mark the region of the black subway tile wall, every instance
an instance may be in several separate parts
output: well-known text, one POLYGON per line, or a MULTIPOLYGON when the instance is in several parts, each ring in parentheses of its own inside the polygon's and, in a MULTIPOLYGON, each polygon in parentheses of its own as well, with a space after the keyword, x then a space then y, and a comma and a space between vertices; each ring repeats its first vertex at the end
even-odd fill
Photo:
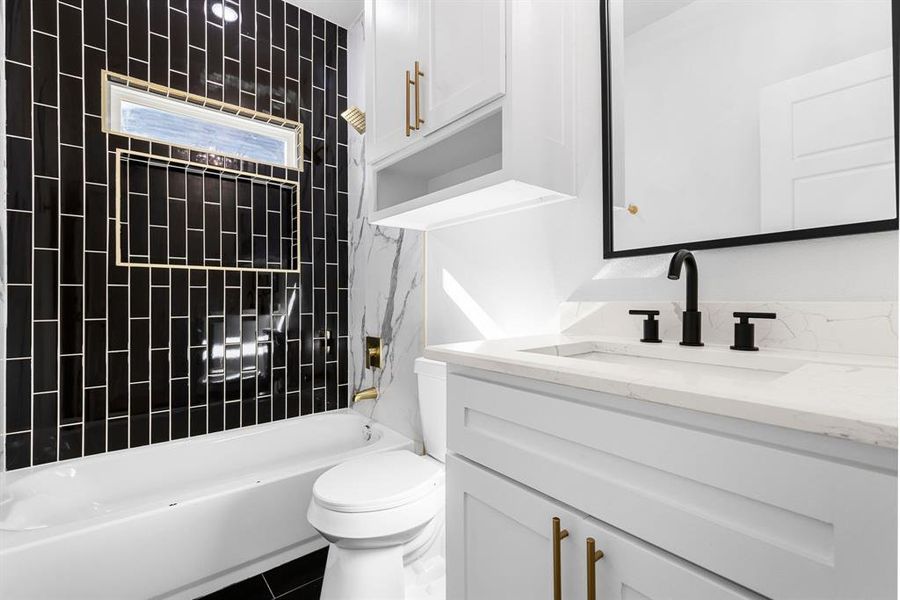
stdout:
MULTIPOLYGON (((237 270, 252 269, 297 273, 299 265, 299 207, 298 172, 294 169, 279 169, 287 178, 275 178, 252 174, 268 168, 249 161, 194 152, 194 157, 205 162, 193 163, 156 155, 152 157, 122 151, 118 166, 119 174, 118 221, 120 262, 135 265, 184 267, 195 266, 219 270, 237 270), (215 166, 220 162, 227 167, 215 166)), ((168 149, 157 147, 157 153, 168 149)))
POLYGON ((345 407, 348 399, 345 353, 347 330, 347 131, 339 112, 346 107, 346 31, 281 0, 223 0, 240 17, 228 22, 210 10, 217 0, 6 0, 6 105, 8 308, 5 421, 5 467, 13 469, 145 445, 345 407), (101 70, 105 69, 304 123, 307 153, 302 173, 102 132, 101 70), (123 257, 167 267, 116 265, 116 150, 172 158, 164 174, 148 175, 148 201, 139 226, 147 235, 128 244, 123 257), (290 180, 300 198, 254 207, 254 187, 259 176, 290 180), (177 160, 209 165, 200 194, 214 201, 194 203, 179 179, 187 175, 177 160), (247 180, 252 191, 246 200, 236 191, 231 219, 231 181, 238 187, 247 180), (150 202, 150 188, 165 183, 169 190, 161 202, 150 202), (281 208, 299 202, 299 218, 288 224, 281 208), (256 232, 287 227, 291 234, 278 240, 256 232), (240 178, 222 177, 215 168, 238 166, 240 178), (218 229, 192 227, 192 219, 217 223, 218 229), (230 271, 214 267, 232 265, 252 270, 230 271))

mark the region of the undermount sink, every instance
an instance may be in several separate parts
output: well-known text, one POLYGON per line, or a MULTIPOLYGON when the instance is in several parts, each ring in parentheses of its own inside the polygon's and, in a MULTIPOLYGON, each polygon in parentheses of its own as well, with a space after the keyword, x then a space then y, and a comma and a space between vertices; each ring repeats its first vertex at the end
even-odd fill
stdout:
POLYGON ((700 348, 684 347, 672 342, 651 345, 646 344, 592 340, 525 349, 524 352, 595 362, 604 364, 653 370, 658 373, 675 373, 685 376, 698 375, 727 377, 736 381, 751 382, 768 382, 773 381, 808 364, 824 362, 817 357, 813 360, 802 356, 793 356, 789 353, 738 352, 730 350, 726 347, 708 346, 700 348))

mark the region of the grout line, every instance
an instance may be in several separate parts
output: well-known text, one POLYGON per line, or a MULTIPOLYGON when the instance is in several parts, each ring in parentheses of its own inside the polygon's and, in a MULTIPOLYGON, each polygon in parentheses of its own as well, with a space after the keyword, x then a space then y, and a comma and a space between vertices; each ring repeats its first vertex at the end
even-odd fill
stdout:
POLYGON ((273 600, 275 599, 275 595, 270 584, 269 583, 266 577, 265 572, 260 574, 260 576, 265 584, 267 588, 272 599, 273 600))
MULTIPOLYGON (((81 120, 81 145, 83 149, 81 160, 81 211, 85 217, 81 219, 81 242, 82 253, 81 268, 82 294, 81 298, 83 306, 81 313, 82 317, 81 322, 81 385, 83 389, 87 373, 87 343, 88 321, 84 318, 87 305, 87 261, 88 255, 85 251, 85 240, 87 240, 87 216, 88 212, 87 199, 87 161, 85 156, 87 148, 87 142, 84 125, 84 118, 81 120)), ((87 394, 81 393, 81 445, 79 456, 84 456, 85 444, 87 432, 87 394)), ((81 106, 84 110, 84 49, 81 48, 81 106)), ((84 11, 81 10, 81 42, 84 46, 84 11)), ((60 116, 60 129, 62 129, 62 120, 60 116)), ((104 13, 107 8, 104 2, 104 13)))
POLYGON ((288 595, 293 593, 302 588, 316 584, 323 580, 324 575, 317 578, 307 582, 280 595, 275 597, 274 600, 277 600, 285 597, 288 595))

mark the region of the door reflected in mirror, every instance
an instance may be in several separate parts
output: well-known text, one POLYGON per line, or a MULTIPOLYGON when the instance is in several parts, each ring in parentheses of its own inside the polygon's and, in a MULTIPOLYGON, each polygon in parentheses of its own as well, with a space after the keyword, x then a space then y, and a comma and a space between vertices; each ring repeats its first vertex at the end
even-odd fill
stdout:
POLYGON ((609 256, 656 253, 682 246, 697 248, 724 246, 897 228, 897 205, 895 56, 897 28, 891 0, 605 0, 602 4, 604 71, 604 150, 605 254, 609 256))

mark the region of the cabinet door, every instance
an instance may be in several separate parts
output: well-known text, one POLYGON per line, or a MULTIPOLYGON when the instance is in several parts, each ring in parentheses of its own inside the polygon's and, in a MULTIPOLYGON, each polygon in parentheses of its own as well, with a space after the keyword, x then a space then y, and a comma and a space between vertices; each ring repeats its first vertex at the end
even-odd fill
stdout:
POLYGON ((374 161, 403 147, 415 139, 415 134, 408 138, 405 132, 407 92, 411 103, 414 91, 406 85, 406 70, 412 71, 419 50, 422 15, 421 2, 416 0, 370 0, 366 4, 367 66, 368 79, 366 109, 369 146, 367 150, 369 162, 374 161))
POLYGON ((423 131, 432 132, 505 93, 506 43, 505 28, 506 0, 428 0, 424 5, 423 27, 428 28, 424 38, 427 56, 418 59, 423 62, 424 82, 421 101, 425 105, 423 131))
POLYGON ((762 600, 762 597, 630 536, 593 519, 585 518, 575 529, 585 562, 585 588, 587 584, 587 568, 593 568, 596 579, 595 597, 587 600, 762 600), (589 536, 596 540, 596 549, 603 552, 603 556, 590 567, 587 563, 586 541, 589 536))
POLYGON ((583 572, 583 546, 578 545, 573 529, 581 521, 582 516, 529 489, 520 486, 496 474, 453 455, 448 455, 446 463, 447 491, 447 598, 477 600, 513 599, 520 600, 551 600, 553 596, 553 551, 552 518, 559 517, 562 528, 568 528, 571 534, 560 542, 561 577, 563 598, 583 597, 583 578, 578 576, 579 569, 583 572))

